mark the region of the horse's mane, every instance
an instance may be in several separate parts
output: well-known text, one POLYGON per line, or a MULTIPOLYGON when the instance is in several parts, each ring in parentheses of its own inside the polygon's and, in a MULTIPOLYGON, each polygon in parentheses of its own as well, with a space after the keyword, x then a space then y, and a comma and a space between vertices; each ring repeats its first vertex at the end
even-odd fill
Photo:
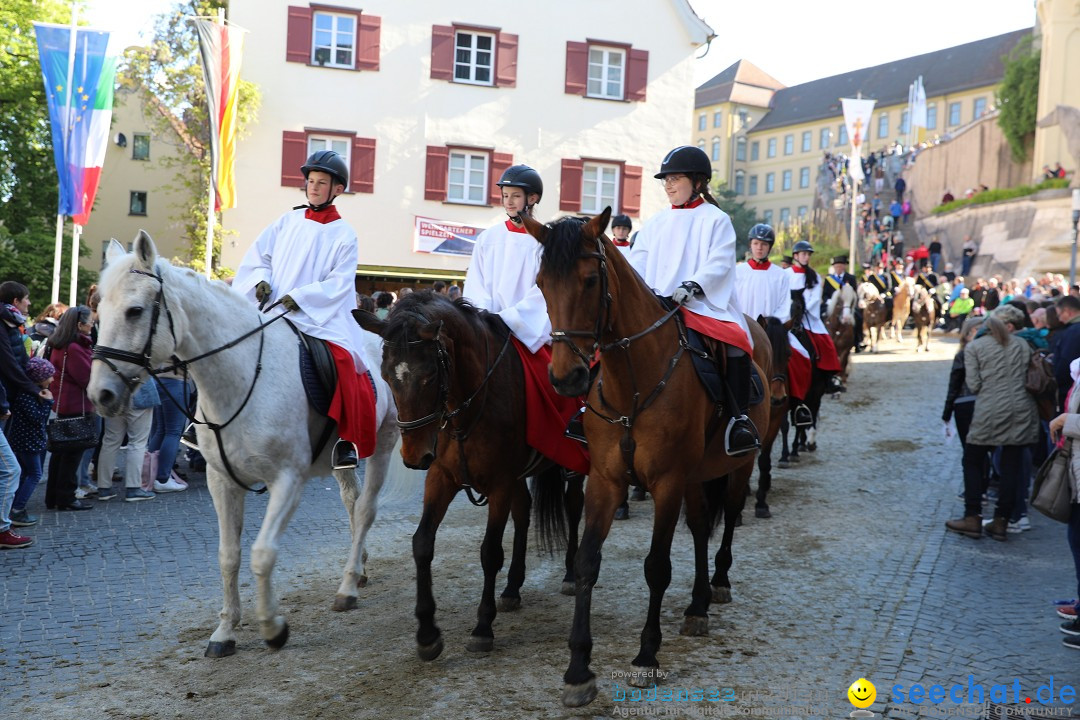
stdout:
POLYGON ((826 305, 826 315, 831 316, 836 308, 841 298, 846 296, 845 305, 851 300, 856 300, 858 296, 852 297, 855 293, 851 286, 845 283, 841 287, 838 291, 833 293, 830 297, 826 305))
POLYGON ((383 334, 388 342, 401 338, 406 339, 408 330, 415 323, 427 324, 437 319, 443 319, 448 316, 457 315, 473 327, 485 326, 489 329, 493 329, 493 320, 487 317, 488 313, 473 305, 465 297, 452 301, 445 296, 429 289, 410 293, 399 299, 386 319, 387 324, 383 334))
MULTIPOLYGON (((228 297, 234 300, 244 300, 239 294, 232 291, 231 287, 222 281, 209 279, 191 269, 174 265, 167 260, 159 256, 154 263, 154 271, 160 276, 171 270, 177 272, 185 278, 192 279, 204 290, 209 290, 221 297, 228 297)), ((99 287, 107 288, 120 277, 130 271, 135 261, 134 253, 128 253, 122 258, 104 267, 99 278, 99 287)))
POLYGON ((773 316, 767 316, 765 319, 765 332, 770 341, 774 363, 776 358, 782 358, 787 351, 784 349, 789 347, 788 332, 783 323, 777 318, 773 316))
POLYGON ((553 277, 565 277, 573 272, 581 255, 581 229, 586 221, 583 217, 567 216, 549 224, 541 260, 541 269, 553 277))

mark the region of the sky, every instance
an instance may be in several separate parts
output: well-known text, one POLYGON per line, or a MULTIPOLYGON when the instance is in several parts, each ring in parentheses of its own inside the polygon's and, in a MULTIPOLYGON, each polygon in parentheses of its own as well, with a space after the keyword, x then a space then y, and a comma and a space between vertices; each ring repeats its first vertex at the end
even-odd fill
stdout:
MULTIPOLYGON (((717 36, 706 56, 695 63, 695 84, 701 84, 739 59, 746 59, 788 86, 1033 26, 1035 21, 1034 0, 907 0, 895 3, 878 0, 856 3, 827 0, 689 0, 697 13, 712 27, 717 36), (847 13, 852 6, 859 12, 848 20, 847 13)), ((170 9, 174 0, 89 0, 85 18, 96 27, 115 30, 121 48, 152 36, 154 15, 170 9)), ((633 0, 633 3, 651 3, 665 0, 633 0)))

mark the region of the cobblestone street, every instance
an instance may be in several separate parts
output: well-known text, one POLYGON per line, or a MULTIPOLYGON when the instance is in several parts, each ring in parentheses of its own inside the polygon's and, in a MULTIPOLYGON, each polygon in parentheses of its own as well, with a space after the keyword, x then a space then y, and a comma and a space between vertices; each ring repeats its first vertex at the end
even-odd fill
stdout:
POLYGON ((659 656, 669 689, 731 689, 735 701, 631 702, 620 676, 635 653, 648 598, 641 571, 651 526, 652 503, 631 503, 631 520, 616 524, 607 542, 593 606, 593 670, 598 674, 599 698, 587 708, 568 712, 559 702, 573 599, 557 594, 563 559, 530 553, 521 610, 497 616, 494 652, 480 656, 464 650, 480 591, 479 545, 486 513, 457 498, 436 542, 435 595, 447 647, 439 659, 425 664, 416 658, 411 537, 420 513, 420 476, 406 473, 387 489, 369 541, 369 586, 361 590, 359 610, 338 614, 330 609, 347 551, 348 521, 332 477, 311 483, 284 537, 274 578, 293 634, 283 650, 267 651, 254 626, 254 588, 247 562, 267 499, 248 497, 240 587, 245 619, 235 657, 211 661, 201 657, 221 605, 216 520, 203 477, 191 475, 191 490, 139 503, 99 502, 91 513, 46 512, 39 489, 29 509, 43 520, 29 531, 34 546, 1 554, 0 671, 4 678, 3 708, 7 717, 91 718, 540 717, 607 717, 630 714, 732 715, 757 709, 781 717, 844 717, 853 709, 845 694, 852 681, 864 676, 877 686, 873 713, 900 719, 976 710, 968 705, 897 702, 895 686, 907 697, 914 686, 971 686, 1008 685, 1005 703, 1031 715, 1074 711, 1076 697, 1061 699, 1062 687, 1080 685, 1080 657, 1063 646, 1052 601, 1074 596, 1076 584, 1063 526, 1032 511, 1031 530, 1001 543, 946 534, 942 523, 960 512, 960 449, 942 438, 940 412, 955 341, 935 338, 929 354, 915 353, 913 342, 884 341, 881 355, 857 355, 846 396, 823 403, 819 449, 798 465, 774 472, 771 520, 754 519, 750 508, 734 542, 733 604, 712 607, 708 637, 681 637, 677 632, 692 580, 690 535, 680 527, 673 551, 673 576, 663 610, 664 643, 659 656), (1036 694, 1052 677, 1054 698, 1047 708, 1036 694))

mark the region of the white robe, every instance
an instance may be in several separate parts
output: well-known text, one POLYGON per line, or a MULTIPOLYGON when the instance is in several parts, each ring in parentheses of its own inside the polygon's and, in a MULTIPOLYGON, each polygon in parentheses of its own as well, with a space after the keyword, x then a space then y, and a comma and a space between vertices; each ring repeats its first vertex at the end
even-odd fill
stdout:
POLYGON ((736 235, 728 215, 708 202, 693 208, 664 209, 644 224, 626 258, 653 290, 664 296, 670 296, 684 281, 696 282, 705 294, 691 298, 684 307, 691 312, 726 322, 736 323, 742 328, 752 346, 752 340, 735 292, 735 255, 736 235))
POLYGON ((788 268, 786 272, 790 274, 791 290, 802 290, 805 306, 805 313, 803 325, 809 332, 817 334, 829 334, 821 318, 821 305, 824 279, 819 273, 816 285, 808 291, 805 287, 806 279, 805 273, 795 272, 794 268, 788 268))
POLYGON ((530 352, 535 353, 550 340, 551 327, 545 300, 536 282, 540 264, 541 246, 529 233, 509 231, 505 221, 482 232, 477 238, 461 295, 477 307, 498 314, 512 332, 530 352))
POLYGON ((775 317, 785 323, 790 317, 790 306, 791 300, 789 275, 780 267, 772 263, 764 270, 754 269, 747 263, 738 263, 736 267, 736 291, 739 306, 747 316, 755 320, 760 316, 775 317))
POLYGON ((304 209, 287 212, 262 232, 247 252, 237 270, 232 289, 256 303, 254 289, 260 281, 267 281, 272 289, 268 305, 289 294, 301 309, 288 313, 288 318, 303 332, 338 345, 350 352, 358 371, 372 367, 370 360, 363 356, 363 333, 350 312, 356 307, 355 279, 358 262, 358 243, 356 233, 342 218, 326 224, 306 219, 304 209))

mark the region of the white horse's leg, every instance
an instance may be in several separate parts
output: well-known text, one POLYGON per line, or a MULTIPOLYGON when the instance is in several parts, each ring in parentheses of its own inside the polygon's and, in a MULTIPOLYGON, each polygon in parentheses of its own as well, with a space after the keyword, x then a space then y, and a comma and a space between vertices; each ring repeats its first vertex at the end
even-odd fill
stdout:
POLYGON ((212 467, 207 466, 207 482, 219 523, 219 545, 218 556, 223 588, 223 604, 218 627, 212 635, 205 653, 206 657, 219 658, 235 654, 236 630, 241 618, 241 613, 238 584, 238 575, 241 558, 240 539, 243 523, 245 491, 212 467))
POLYGON ((287 642, 289 631, 285 619, 278 614, 278 600, 272 588, 272 573, 278 555, 279 540, 293 513, 298 506, 303 492, 303 482, 297 473, 285 470, 270 483, 270 498, 262 525, 251 551, 251 568, 256 579, 257 591, 256 613, 261 635, 269 647, 279 650, 287 642))

